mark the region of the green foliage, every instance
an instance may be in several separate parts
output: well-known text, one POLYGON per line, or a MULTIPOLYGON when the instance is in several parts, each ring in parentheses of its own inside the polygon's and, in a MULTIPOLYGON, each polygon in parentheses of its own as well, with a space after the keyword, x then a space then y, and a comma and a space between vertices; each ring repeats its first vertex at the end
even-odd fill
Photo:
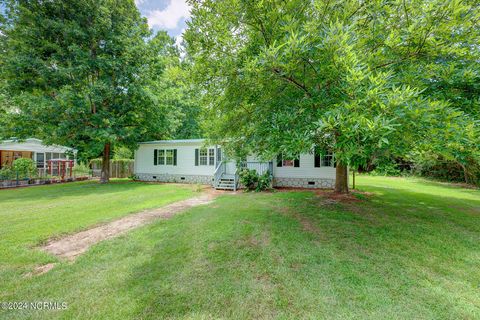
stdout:
POLYGON ((246 191, 250 191, 255 189, 258 183, 259 179, 258 173, 254 170, 250 170, 246 168, 242 168, 239 173, 240 183, 245 187, 246 191))
POLYGON ((138 141, 170 137, 180 125, 181 109, 176 105, 184 96, 171 98, 173 84, 166 75, 166 70, 180 64, 180 57, 173 40, 163 31, 152 37, 146 19, 141 16, 133 1, 104 0, 44 1, 39 0, 29 1, 6 0, 5 23, 0 24, 0 39, 2 43, 2 58, 0 64, 0 90, 3 84, 15 108, 9 115, 8 135, 17 137, 36 136, 47 142, 76 147, 82 159, 91 159, 103 153, 106 145, 120 144, 133 149, 138 141))
POLYGON ((265 171, 262 175, 259 176, 257 185, 255 190, 258 192, 263 191, 270 189, 271 189, 272 185, 271 174, 269 171, 265 171))
POLYGON ((16 171, 10 166, 5 166, 0 169, 0 180, 8 180, 15 179, 16 177, 16 171))
POLYGON ((114 160, 125 159, 133 159, 133 152, 128 147, 124 146, 115 146, 114 149, 114 154, 113 158, 114 160))
POLYGON ((174 117, 171 121, 175 129, 172 133, 172 138, 183 139, 203 138, 203 132, 201 126, 201 108, 199 103, 198 94, 196 89, 189 80, 189 72, 190 66, 187 62, 181 61, 176 56, 175 59, 171 59, 166 69, 158 90, 159 100, 170 106, 170 110, 174 110, 174 117))
POLYGON ((400 170, 397 165, 393 162, 384 162, 379 164, 375 166, 375 169, 369 173, 373 175, 392 176, 400 176, 402 172, 400 170))
POLYGON ((257 171, 254 169, 250 170, 246 168, 240 169, 239 175, 241 184, 245 187, 246 191, 250 191, 254 190, 258 192, 266 190, 271 188, 271 175, 269 171, 265 171, 262 175, 258 175, 257 171))
POLYGON ((425 153, 416 153, 414 158, 415 168, 415 173, 426 177, 433 178, 445 181, 456 182, 463 182, 480 186, 480 165, 474 162, 463 165, 457 161, 451 159, 449 160, 435 153, 423 152, 425 153))
POLYGON ((21 178, 31 178, 36 176, 37 174, 37 169, 35 163, 32 159, 26 158, 20 158, 13 161, 12 168, 18 175, 21 178))
POLYGON ((413 150, 422 150, 431 145, 436 153, 463 163, 478 163, 476 147, 479 143, 473 110, 478 110, 478 70, 480 29, 476 26, 480 13, 474 2, 464 1, 421 0, 417 1, 300 0, 286 1, 281 0, 255 1, 224 0, 220 1, 192 1, 192 19, 185 35, 189 56, 193 60, 192 79, 199 85, 206 111, 208 134, 213 141, 225 140, 231 150, 247 150, 268 159, 279 153, 293 154, 311 151, 314 144, 334 153, 338 162, 355 168, 368 163, 374 158, 405 156, 413 150))
MULTIPOLYGON (((128 167, 128 165, 134 162, 134 160, 132 159, 112 159, 111 162, 113 164, 120 164, 121 166, 128 167)), ((90 161, 90 165, 95 167, 100 168, 102 164, 102 159, 98 158, 97 159, 93 159, 90 161)))
POLYGON ((75 165, 72 170, 75 176, 89 176, 91 171, 87 164, 84 162, 80 162, 75 165))
POLYGON ((480 184, 479 174, 480 170, 480 121, 460 110, 446 108, 442 108, 437 112, 433 111, 428 116, 430 125, 426 131, 427 133, 424 139, 418 141, 415 148, 409 154, 409 159, 421 166, 425 168, 428 163, 431 167, 436 166, 443 166, 447 163, 453 164, 453 169, 460 167, 463 172, 464 182, 474 184, 480 184))

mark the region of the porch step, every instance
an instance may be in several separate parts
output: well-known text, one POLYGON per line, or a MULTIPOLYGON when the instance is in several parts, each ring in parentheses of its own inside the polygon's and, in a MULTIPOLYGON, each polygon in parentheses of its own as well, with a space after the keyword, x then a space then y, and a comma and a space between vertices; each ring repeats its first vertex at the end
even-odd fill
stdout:
POLYGON ((218 182, 216 186, 215 187, 216 189, 229 190, 235 190, 235 179, 234 175, 228 175, 224 174, 218 182))
POLYGON ((235 191, 234 187, 225 187, 219 186, 214 189, 219 190, 226 190, 235 191))

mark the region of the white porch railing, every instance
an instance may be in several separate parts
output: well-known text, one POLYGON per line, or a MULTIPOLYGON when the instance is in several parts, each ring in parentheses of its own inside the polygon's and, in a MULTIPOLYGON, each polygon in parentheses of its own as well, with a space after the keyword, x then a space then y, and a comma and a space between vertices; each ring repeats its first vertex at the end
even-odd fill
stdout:
POLYGON ((273 162, 250 162, 246 161, 248 162, 242 162, 240 165, 241 169, 245 168, 250 170, 254 170, 256 171, 258 175, 262 175, 266 172, 268 171, 272 176, 273 174, 273 162))
POLYGON ((222 176, 226 171, 226 165, 225 161, 221 161, 218 165, 214 173, 214 187, 217 187, 218 183, 222 176))
POLYGON ((233 191, 237 191, 240 179, 239 178, 239 171, 245 168, 251 170, 256 170, 257 174, 262 175, 268 172, 271 178, 273 175, 273 162, 240 162, 239 166, 235 166, 235 171, 231 174, 232 168, 227 175, 227 167, 228 161, 220 161, 214 173, 214 187, 217 188, 222 179, 223 174, 228 178, 233 176, 233 191))

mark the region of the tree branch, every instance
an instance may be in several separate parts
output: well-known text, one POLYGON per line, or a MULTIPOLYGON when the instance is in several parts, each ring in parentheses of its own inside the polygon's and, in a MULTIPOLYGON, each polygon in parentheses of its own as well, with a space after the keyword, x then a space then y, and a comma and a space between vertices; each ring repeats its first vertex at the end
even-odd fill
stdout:
POLYGON ((283 79, 290 83, 294 85, 298 88, 300 89, 310 98, 312 97, 311 93, 309 91, 306 86, 302 84, 294 78, 290 76, 283 74, 279 68, 274 67, 273 66, 272 71, 283 79))

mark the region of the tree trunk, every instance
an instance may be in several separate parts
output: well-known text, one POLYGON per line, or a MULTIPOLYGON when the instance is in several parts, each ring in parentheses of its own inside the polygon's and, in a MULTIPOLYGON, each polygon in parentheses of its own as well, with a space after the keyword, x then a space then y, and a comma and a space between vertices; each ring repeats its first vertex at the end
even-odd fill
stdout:
POLYGON ((355 175, 356 170, 353 170, 352 173, 353 173, 352 178, 353 182, 352 180, 352 189, 355 189, 356 188, 355 181, 356 183, 355 178, 356 178, 355 175))
POLYGON ((100 183, 107 183, 109 182, 110 174, 110 143, 105 143, 102 158, 102 167, 101 172, 100 183))
POLYGON ((457 162, 462 169, 464 176, 464 180, 467 185, 469 183, 469 179, 468 172, 466 166, 461 163, 459 163, 457 162))
POLYGON ((347 193, 349 192, 348 187, 348 171, 347 166, 343 165, 344 164, 337 163, 336 171, 336 175, 335 192, 338 193, 347 193))

